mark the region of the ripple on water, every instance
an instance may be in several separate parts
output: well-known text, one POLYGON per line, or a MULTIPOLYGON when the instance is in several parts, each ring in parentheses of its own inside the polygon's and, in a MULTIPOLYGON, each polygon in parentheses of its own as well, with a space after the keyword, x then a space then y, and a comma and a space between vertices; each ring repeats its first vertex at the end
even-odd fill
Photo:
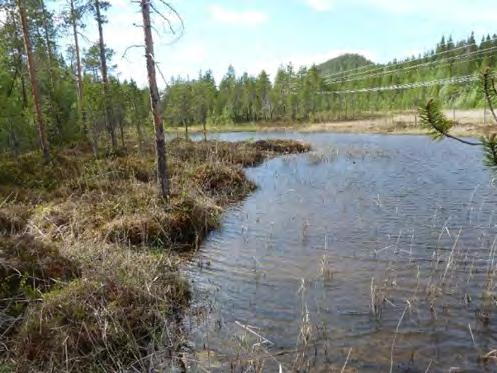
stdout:
MULTIPOLYGON (((208 265, 193 263, 185 269, 193 280, 199 302, 207 301, 215 307, 209 317, 194 328, 192 337, 199 352, 205 347, 215 352, 219 370, 226 369, 232 361, 258 351, 257 338, 235 323, 248 324, 273 344, 265 345, 263 354, 271 353, 275 357, 267 360, 266 370, 276 367, 275 359, 291 368, 304 349, 300 335, 308 311, 311 334, 307 342, 313 351, 305 356, 312 371, 341 370, 349 352, 348 367, 364 371, 389 371, 391 363, 394 371, 447 371, 453 366, 468 371, 493 370, 496 365, 485 365, 479 357, 493 349, 497 341, 494 280, 489 282, 489 270, 495 271, 493 244, 497 233, 494 211, 497 201, 497 192, 491 184, 492 175, 482 164, 480 150, 447 141, 436 143, 424 136, 397 136, 276 133, 254 136, 296 138, 312 144, 313 153, 275 159, 247 172, 260 188, 242 203, 226 212, 221 229, 211 234, 202 246, 197 260, 208 265), (324 279, 323 264, 333 276, 324 279)), ((215 134, 218 139, 232 141, 252 138, 254 134, 215 134)))

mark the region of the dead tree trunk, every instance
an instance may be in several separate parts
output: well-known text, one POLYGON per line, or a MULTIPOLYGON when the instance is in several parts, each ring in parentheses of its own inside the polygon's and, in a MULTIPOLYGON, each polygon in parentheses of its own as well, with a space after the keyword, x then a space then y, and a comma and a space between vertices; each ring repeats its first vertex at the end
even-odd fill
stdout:
POLYGON ((154 58, 154 51, 150 13, 150 0, 140 0, 142 12, 145 44, 145 52, 150 94, 150 99, 154 122, 155 134, 158 180, 161 198, 169 199, 169 181, 166 156, 166 152, 164 128, 160 108, 160 98, 156 78, 156 70, 154 58))
POLYGON ((104 40, 103 35, 103 29, 102 25, 104 21, 101 14, 100 4, 100 0, 95 0, 96 21, 98 25, 99 39, 99 46, 101 65, 102 82, 105 102, 104 101, 106 121, 106 125, 109 135, 111 139, 112 147, 114 151, 117 149, 117 144, 114 125, 112 120, 111 109, 109 105, 109 99, 108 74, 108 70, 106 58, 106 53, 104 40))
POLYGON ((42 112, 40 98, 37 74, 36 62, 32 53, 32 47, 30 38, 26 12, 23 2, 23 0, 17 0, 17 3, 20 17, 24 43, 26 51, 28 63, 28 68, 32 91, 33 100, 40 144, 45 162, 48 162, 50 158, 49 151, 49 145, 46 134, 45 124, 42 112))

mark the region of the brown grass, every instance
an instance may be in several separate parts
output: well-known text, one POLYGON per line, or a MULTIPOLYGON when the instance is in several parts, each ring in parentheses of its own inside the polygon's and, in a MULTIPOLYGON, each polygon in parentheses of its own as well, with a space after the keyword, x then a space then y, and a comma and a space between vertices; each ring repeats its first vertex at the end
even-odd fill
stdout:
POLYGON ((80 274, 80 270, 74 262, 63 256, 55 246, 46 244, 32 236, 24 234, 19 236, 0 236, 0 306, 2 310, 0 318, 0 333, 5 336, 9 335, 17 323, 17 317, 22 314, 28 304, 38 298, 42 292, 50 290, 54 285, 69 281, 80 274))
POLYGON ((260 164, 266 158, 281 154, 307 151, 309 147, 293 141, 263 141, 239 143, 174 141, 168 142, 168 160, 171 179, 171 199, 167 205, 159 198, 155 182, 154 153, 151 147, 142 154, 131 151, 101 159, 94 159, 88 148, 76 146, 60 150, 51 165, 43 166, 39 155, 29 154, 17 159, 0 159, 0 259, 5 293, 3 298, 17 299, 25 306, 16 308, 19 321, 3 318, 2 326, 9 336, 3 356, 24 371, 34 370, 73 371, 120 371, 132 366, 139 370, 159 369, 165 350, 168 359, 173 358, 181 339, 178 320, 189 301, 188 286, 178 271, 179 253, 196 248, 209 231, 217 227, 224 207, 243 198, 256 187, 247 179, 241 167, 260 164))

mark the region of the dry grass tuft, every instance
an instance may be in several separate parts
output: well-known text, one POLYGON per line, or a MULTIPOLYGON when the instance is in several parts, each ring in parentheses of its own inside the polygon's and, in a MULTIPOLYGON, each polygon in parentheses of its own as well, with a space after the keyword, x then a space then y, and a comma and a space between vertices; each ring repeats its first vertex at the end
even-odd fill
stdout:
POLYGON ((257 140, 255 144, 256 149, 260 151, 268 151, 285 154, 296 153, 300 153, 307 152, 311 149, 309 145, 304 144, 290 140, 257 140))
POLYGON ((111 278, 98 281, 86 279, 74 281, 62 289, 45 294, 41 303, 29 310, 21 330, 15 340, 14 353, 18 360, 44 370, 48 365, 58 370, 74 371, 107 370, 118 371, 152 352, 154 345, 171 346, 163 332, 169 323, 167 319, 173 319, 188 300, 188 289, 180 282, 170 282, 167 295, 172 299, 181 299, 186 301, 182 304, 171 303, 150 291, 145 291, 141 287, 111 278))
POLYGON ((241 166, 259 165, 264 159, 283 153, 307 151, 307 146, 291 141, 274 141, 234 143, 209 141, 198 143, 182 140, 168 142, 168 157, 172 195, 168 205, 157 197, 156 177, 153 148, 144 153, 126 152, 100 159, 93 159, 89 148, 78 146, 61 150, 53 158, 52 164, 43 166, 39 155, 32 153, 16 159, 0 159, 0 274, 2 278, 2 295, 20 320, 0 314, 0 328, 12 331, 0 359, 7 357, 22 371, 123 371, 131 367, 140 371, 154 370, 151 361, 171 359, 181 341, 179 326, 183 308, 188 305, 190 297, 188 286, 178 272, 179 252, 197 247, 208 232, 218 226, 221 212, 227 204, 243 199, 256 186, 245 177, 241 166))
POLYGON ((27 206, 23 205, 8 204, 3 207, 0 207, 0 234, 14 234, 22 232, 26 228, 31 211, 27 206))
POLYGON ((80 270, 74 262, 61 255, 58 249, 52 245, 46 244, 29 235, 25 234, 20 236, 1 236, 0 245, 0 304, 2 308, 2 313, 0 319, 0 330, 3 334, 8 335, 8 330, 12 331, 16 323, 15 318, 22 313, 30 302, 38 298, 41 293, 49 290, 56 284, 70 280, 80 275, 80 270))
POLYGON ((228 201, 238 200, 240 195, 245 195, 254 190, 256 185, 247 179, 242 169, 237 167, 230 167, 220 163, 207 163, 199 166, 194 170, 193 178, 194 182, 207 196, 217 198, 223 202, 224 200, 228 201))
POLYGON ((103 226, 101 230, 104 239, 109 242, 136 245, 162 246, 181 250, 191 248, 195 245, 211 230, 218 226, 219 207, 209 203, 199 198, 185 197, 181 198, 174 198, 170 207, 166 209, 155 209, 146 214, 142 213, 131 215, 121 215, 103 226))

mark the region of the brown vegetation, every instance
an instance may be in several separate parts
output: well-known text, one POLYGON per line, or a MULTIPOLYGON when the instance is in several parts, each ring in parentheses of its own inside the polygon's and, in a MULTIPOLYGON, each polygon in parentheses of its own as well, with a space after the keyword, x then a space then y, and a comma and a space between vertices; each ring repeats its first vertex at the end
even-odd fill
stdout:
POLYGON ((3 360, 13 362, 21 371, 50 369, 57 371, 120 370, 132 366, 141 370, 157 369, 162 362, 156 357, 165 351, 170 361, 181 342, 177 319, 189 302, 188 286, 178 272, 179 252, 196 248, 208 232, 217 227, 224 207, 243 198, 256 187, 245 176, 241 166, 253 166, 274 155, 307 151, 309 147, 293 141, 263 141, 238 143, 174 141, 169 142, 169 166, 171 181, 171 198, 167 205, 157 195, 153 148, 140 155, 132 151, 103 159, 94 159, 89 148, 78 146, 61 150, 53 157, 50 165, 43 166, 39 156, 30 154, 14 159, 3 159, 0 174, 0 277, 2 281, 2 297, 10 308, 1 315, 1 331, 5 340, 3 360))

